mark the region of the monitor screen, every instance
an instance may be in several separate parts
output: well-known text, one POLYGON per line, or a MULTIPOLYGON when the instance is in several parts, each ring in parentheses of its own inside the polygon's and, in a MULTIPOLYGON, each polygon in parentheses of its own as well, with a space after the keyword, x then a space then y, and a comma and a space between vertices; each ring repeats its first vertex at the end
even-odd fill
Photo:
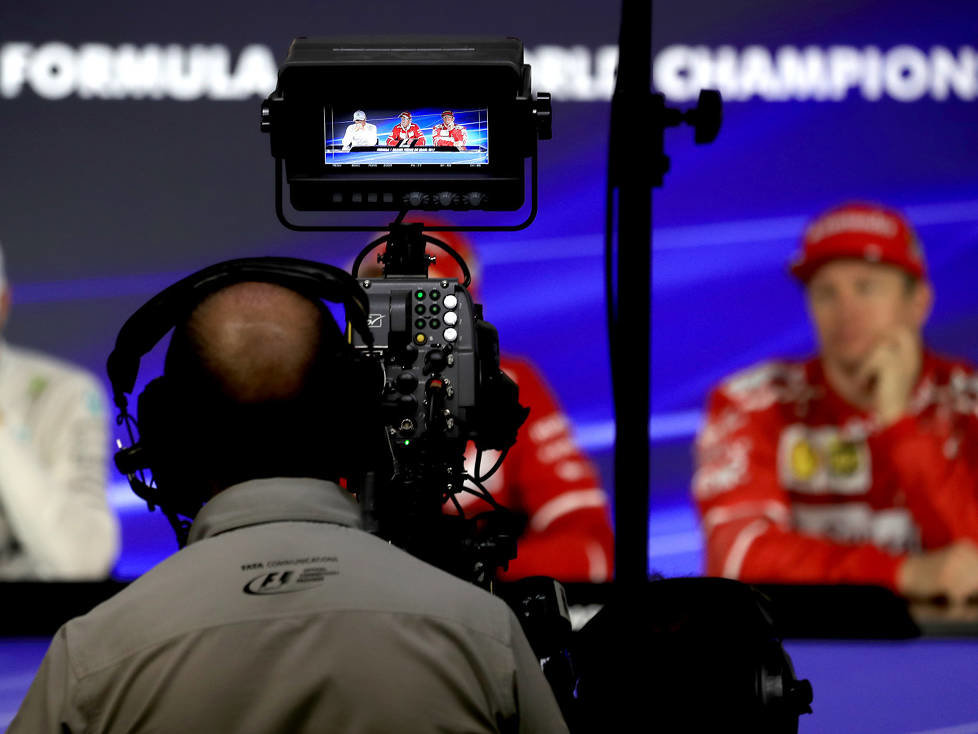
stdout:
POLYGON ((326 107, 323 113, 325 163, 326 167, 375 167, 410 166, 463 167, 486 166, 489 162, 488 108, 463 109, 423 108, 400 110, 368 108, 360 109, 345 109, 326 107))

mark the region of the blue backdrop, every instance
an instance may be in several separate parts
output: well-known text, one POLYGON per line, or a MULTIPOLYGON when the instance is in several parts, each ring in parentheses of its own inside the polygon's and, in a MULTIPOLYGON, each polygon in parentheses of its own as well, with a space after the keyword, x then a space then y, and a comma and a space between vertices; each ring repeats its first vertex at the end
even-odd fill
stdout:
MULTIPOLYGON (((345 4, 292 0, 215 5, 187 0, 162 2, 48 0, 42 6, 0 3, 0 232, 16 304, 4 337, 78 362, 101 374, 119 325, 147 298, 182 275, 218 260, 251 255, 295 255, 346 265, 368 237, 290 233, 274 217, 272 159, 258 127, 259 100, 274 86, 274 70, 296 35, 415 33, 514 35, 525 40, 536 90, 554 93, 554 139, 541 144, 540 215, 525 233, 480 235, 486 315, 499 329, 504 350, 530 356, 544 369, 611 487, 612 424, 601 263, 608 134, 624 137, 640 156, 649 136, 649 120, 630 120, 610 131, 609 106, 616 55, 618 8, 579 0, 497 0, 489 6, 376 1, 345 4)), ((723 375, 763 358, 809 354, 813 345, 799 290, 784 269, 808 217, 839 200, 869 197, 904 209, 917 226, 926 248, 938 300, 925 335, 933 347, 977 361, 978 275, 978 13, 973 0, 926 3, 910 0, 685 0, 681 3, 655 1, 655 82, 673 105, 690 105, 699 86, 718 86, 726 98, 724 126, 715 144, 697 148, 688 129, 667 133, 672 169, 654 199, 650 564, 667 574, 698 573, 702 548, 688 495, 692 442, 707 391, 723 375)), ((974 703, 959 682, 974 676, 974 646, 948 647, 933 642, 874 649, 859 645, 792 644, 797 670, 816 684, 816 715, 801 722, 807 732, 974 731, 974 703)), ((124 521, 124 551, 116 575, 130 578, 175 548, 169 528, 158 513, 149 514, 113 473, 112 498, 124 521)), ((41 657, 44 641, 0 646, 0 727, 11 717, 41 657)), ((144 378, 156 375, 161 355, 148 358, 144 378)))
MULTIPOLYGON (((639 156, 649 133, 647 119, 608 129, 618 15, 578 0, 537 4, 531 17, 523 2, 504 0, 492 8, 446 13, 422 6, 405 13, 397 2, 372 2, 368 19, 362 10, 289 0, 270 8, 258 3, 239 4, 234 15, 196 3, 48 3, 43 16, 9 4, 0 9, 0 113, 3 124, 0 231, 16 302, 6 337, 83 363, 100 373, 119 325, 148 296, 192 269, 229 257, 264 254, 296 255, 346 265, 366 237, 293 233, 280 228, 272 209, 272 159, 258 127, 258 105, 294 35, 433 32, 517 35, 525 41, 536 90, 554 92, 554 139, 541 144, 541 200, 538 221, 524 233, 480 235, 486 315, 499 329, 504 349, 532 357, 544 368, 611 487, 610 454, 613 439, 601 265, 606 157, 609 133, 634 142, 639 156)), ((688 128, 667 133, 672 169, 654 196, 652 396, 652 566, 668 573, 698 572, 700 544, 687 494, 691 468, 690 447, 707 391, 722 375, 763 358, 806 354, 813 347, 799 291, 784 271, 807 217, 840 200, 869 197, 903 208, 920 229, 938 298, 926 335, 934 347, 978 360, 972 325, 978 314, 972 275, 978 268, 978 196, 974 173, 978 150, 978 17, 971 2, 740 2, 655 3, 655 82, 674 105, 688 106, 700 85, 718 86, 726 98, 724 127, 714 145, 697 147, 688 128)), ((162 518, 148 515, 117 481, 112 498, 125 519, 125 551, 118 573, 128 577, 173 549, 162 518)), ((159 368, 159 355, 147 361, 146 378, 159 368)))

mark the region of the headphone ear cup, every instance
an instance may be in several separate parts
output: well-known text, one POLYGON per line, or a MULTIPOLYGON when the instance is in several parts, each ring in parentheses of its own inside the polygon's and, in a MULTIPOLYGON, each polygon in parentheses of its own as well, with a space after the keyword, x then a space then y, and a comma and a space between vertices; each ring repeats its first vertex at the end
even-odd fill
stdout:
POLYGON ((158 441, 159 430, 158 405, 165 404, 162 395, 167 389, 163 382, 163 378, 159 378, 149 383, 137 399, 137 407, 138 417, 136 421, 137 435, 133 445, 118 449, 114 458, 116 465, 120 472, 128 476, 131 488, 136 495, 148 502, 151 510, 162 502, 159 491, 156 485, 159 450, 158 441), (148 469, 153 475, 153 482, 148 484, 143 474, 148 469))
POLYGON ((145 461, 153 475, 154 482, 158 489, 167 490, 167 479, 174 471, 173 462, 169 460, 172 453, 171 444, 181 435, 174 419, 177 399, 166 377, 158 377, 148 383, 137 399, 137 424, 139 432, 139 442, 145 452, 145 461))
POLYGON ((137 404, 137 423, 141 444, 146 452, 145 462, 152 474, 157 494, 164 511, 179 513, 187 517, 194 517, 204 501, 196 492, 196 474, 201 468, 199 462, 201 457, 192 454, 202 445, 191 433, 195 430, 194 417, 186 398, 171 379, 161 376, 149 382, 139 396, 137 404))
POLYGON ((166 436, 170 422, 168 410, 171 406, 172 392, 165 377, 158 377, 149 382, 137 398, 137 422, 141 443, 147 451, 151 462, 156 458, 160 449, 160 436, 166 436))

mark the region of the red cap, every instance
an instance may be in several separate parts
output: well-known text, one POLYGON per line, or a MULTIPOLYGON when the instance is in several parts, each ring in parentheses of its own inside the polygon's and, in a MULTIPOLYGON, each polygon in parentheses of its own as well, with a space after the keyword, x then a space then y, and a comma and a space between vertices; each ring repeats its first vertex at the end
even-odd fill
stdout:
POLYGON ((807 282, 820 266, 831 260, 845 258, 862 260, 873 263, 884 263, 896 266, 917 278, 926 277, 926 267, 920 243, 908 221, 898 212, 878 205, 865 203, 849 203, 826 211, 813 221, 805 231, 800 252, 796 254, 789 266, 790 273, 803 282, 807 282))
POLYGON ((404 112, 400 113, 399 117, 405 117, 411 118, 412 116, 410 112, 408 111, 402 111, 404 112))

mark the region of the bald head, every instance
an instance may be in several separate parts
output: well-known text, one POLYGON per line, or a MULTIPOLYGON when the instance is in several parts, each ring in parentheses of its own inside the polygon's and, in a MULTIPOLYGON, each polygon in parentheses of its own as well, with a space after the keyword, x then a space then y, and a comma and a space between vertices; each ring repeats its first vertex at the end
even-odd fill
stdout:
POLYGON ((330 315, 321 305, 285 287, 266 283, 246 282, 226 287, 203 300, 175 330, 166 358, 165 375, 172 385, 177 424, 161 430, 162 439, 174 442, 170 456, 184 467, 183 475, 200 477, 214 490, 253 478, 281 476, 334 477, 342 457, 342 432, 355 397, 338 367, 337 351, 343 346, 343 336, 330 315))
POLYGON ((245 404, 294 399, 303 392, 321 348, 324 320, 322 311, 314 303, 292 290, 270 283, 246 282, 230 286, 209 296, 192 313, 184 328, 184 337, 197 362, 196 367, 207 377, 209 382, 234 403, 245 404))

